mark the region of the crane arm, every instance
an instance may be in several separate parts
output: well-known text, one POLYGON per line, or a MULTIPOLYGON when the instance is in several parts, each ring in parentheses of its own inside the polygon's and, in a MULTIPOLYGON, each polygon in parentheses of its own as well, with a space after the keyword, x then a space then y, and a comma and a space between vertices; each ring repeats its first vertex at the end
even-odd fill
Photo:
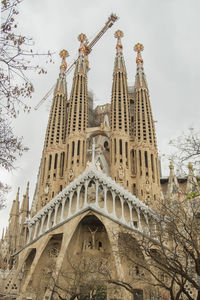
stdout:
POLYGON ((41 106, 43 102, 47 99, 54 89, 56 85, 53 85, 52 87, 46 94, 42 99, 35 107, 34 109, 36 110, 41 106))
POLYGON ((93 47, 103 35, 114 23, 115 22, 116 22, 118 18, 115 14, 111 14, 104 26, 91 42, 86 46, 86 50, 89 54, 90 53, 93 47))
MULTIPOLYGON (((118 18, 115 14, 111 14, 104 26, 91 42, 87 45, 85 45, 85 54, 87 55, 91 52, 93 47, 104 34, 115 22, 118 18)), ((49 96, 52 92, 55 87, 55 85, 52 86, 52 87, 42 99, 35 107, 34 109, 37 110, 42 104, 49 96)), ((78 59, 76 59, 69 67, 66 71, 65 73, 66 75, 70 73, 76 63, 78 59)))

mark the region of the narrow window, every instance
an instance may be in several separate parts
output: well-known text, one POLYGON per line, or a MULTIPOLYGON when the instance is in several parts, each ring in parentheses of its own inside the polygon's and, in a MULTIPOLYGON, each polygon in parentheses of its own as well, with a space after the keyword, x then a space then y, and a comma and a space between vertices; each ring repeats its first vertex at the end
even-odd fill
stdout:
POLYGON ((120 147, 120 155, 122 155, 122 140, 120 138, 119 143, 119 147, 120 145, 119 149, 120 147))
POLYGON ((145 167, 148 168, 148 160, 147 151, 145 151, 145 167))
POLYGON ((80 153, 80 140, 78 140, 77 151, 77 155, 81 154, 80 153))
POLYGON ((72 158, 74 155, 75 143, 73 140, 72 145, 72 158))
POLYGON ((128 142, 125 143, 125 148, 126 158, 128 158, 128 142))
POLYGON ((43 174, 42 181, 44 182, 45 171, 46 167, 46 156, 44 160, 43 174))
POLYGON ((142 165, 141 152, 141 150, 139 150, 139 151, 139 161, 141 167, 142 165))
POLYGON ((52 155, 49 155, 49 168, 47 169, 51 170, 51 165, 52 159, 52 155))
POLYGON ((55 170, 57 168, 57 164, 58 154, 56 152, 55 156, 54 167, 55 170))
POLYGON ((62 177, 64 172, 64 168, 65 156, 65 152, 63 152, 61 153, 60 162, 60 176, 62 177))

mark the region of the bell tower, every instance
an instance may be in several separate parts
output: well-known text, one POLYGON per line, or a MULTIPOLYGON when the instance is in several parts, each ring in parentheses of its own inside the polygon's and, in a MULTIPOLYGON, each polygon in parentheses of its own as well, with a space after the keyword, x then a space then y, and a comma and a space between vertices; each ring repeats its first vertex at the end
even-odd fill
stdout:
POLYGON ((137 68, 135 80, 133 106, 133 127, 132 134, 133 146, 131 150, 132 170, 134 180, 133 184, 133 188, 134 192, 138 198, 142 200, 147 204, 160 198, 160 184, 159 165, 155 129, 154 122, 152 114, 148 88, 143 66, 143 61, 141 53, 144 48, 142 44, 139 43, 135 45, 134 49, 137 53, 136 64, 137 64, 137 68))
POLYGON ((66 158, 66 133, 67 111, 67 90, 66 77, 65 72, 67 68, 66 57, 68 56, 68 52, 66 50, 62 50, 60 54, 62 61, 60 68, 60 73, 55 87, 53 101, 48 122, 45 139, 42 157, 39 172, 38 181, 31 209, 32 215, 38 211, 52 199, 55 195, 59 193, 66 184, 64 176, 64 169, 66 158))
POLYGON ((82 173, 85 168, 86 162, 86 132, 88 121, 88 102, 87 79, 88 63, 85 45, 86 35, 82 33, 78 37, 79 42, 80 40, 79 56, 76 63, 71 93, 69 101, 69 107, 67 125, 67 151, 66 172, 66 176, 67 184, 80 174, 82 173))
POLYGON ((121 39, 123 36, 123 32, 118 29, 115 33, 115 37, 117 38, 116 53, 113 76, 112 94, 111 105, 111 177, 128 189, 129 189, 130 158, 129 155, 129 108, 128 93, 127 78, 127 74, 123 54, 123 49, 121 39))

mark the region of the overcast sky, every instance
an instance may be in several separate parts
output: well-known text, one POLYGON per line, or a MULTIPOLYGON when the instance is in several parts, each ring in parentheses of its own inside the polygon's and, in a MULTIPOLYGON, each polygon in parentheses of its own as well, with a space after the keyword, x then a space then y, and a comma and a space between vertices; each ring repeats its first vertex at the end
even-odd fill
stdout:
MULTIPOLYGON (((113 33, 120 28, 124 33, 124 38, 122 39, 124 56, 127 68, 129 85, 133 85, 136 69, 134 46, 139 41, 145 46, 142 54, 144 61, 144 67, 148 83, 154 120, 157 121, 156 128, 159 152, 162 154, 169 150, 168 143, 170 139, 179 135, 190 127, 199 128, 200 123, 199 112, 200 104, 199 93, 200 77, 199 73, 200 61, 200 20, 199 16, 200 6, 200 0, 100 0, 72 0, 25 0, 20 6, 18 18, 19 27, 22 33, 34 38, 37 48, 41 53, 50 50, 59 54, 60 49, 67 49, 70 55, 67 59, 68 65, 76 59, 79 45, 77 37, 80 32, 85 33, 90 41, 102 27, 111 13, 116 13, 119 19, 106 33, 96 45, 89 57, 91 69, 88 76, 88 86, 94 93, 95 106, 109 102, 111 97, 112 76, 116 41, 113 33)), ((24 143, 31 149, 16 162, 16 170, 10 173, 1 173, 1 180, 11 185, 12 189, 8 196, 7 208, 0 212, 0 231, 6 226, 11 204, 16 195, 17 187, 20 186, 20 201, 25 191, 26 182, 30 180, 30 201, 34 192, 48 118, 50 104, 52 97, 37 110, 25 115, 21 114, 13 124, 16 134, 24 137, 24 143)), ((55 83, 59 73, 60 60, 59 55, 55 54, 54 59, 55 63, 46 65, 47 75, 38 77, 35 73, 31 75, 36 90, 30 103, 34 107, 55 83)), ((73 72, 67 77, 68 95, 70 94, 73 72)), ((168 171, 165 167, 163 172, 166 176, 168 171)))

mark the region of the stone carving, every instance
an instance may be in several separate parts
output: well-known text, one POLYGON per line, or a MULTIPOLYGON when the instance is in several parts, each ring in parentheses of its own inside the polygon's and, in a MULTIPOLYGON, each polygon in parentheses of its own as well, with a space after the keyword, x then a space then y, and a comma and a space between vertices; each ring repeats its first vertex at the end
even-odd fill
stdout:
POLYGON ((150 192, 150 185, 149 180, 146 180, 146 193, 149 194, 150 192))
POLYGON ((73 180, 74 174, 73 169, 70 169, 68 174, 68 178, 70 182, 73 180))
POLYGON ((109 127, 109 121, 107 113, 104 117, 104 127, 109 127))
POLYGON ((87 161, 86 169, 87 168, 91 168, 93 165, 93 163, 89 161, 87 161))
POLYGON ((97 160, 95 164, 95 165, 97 169, 97 170, 101 170, 101 168, 99 160, 97 160))
POLYGON ((45 199, 44 198, 41 202, 41 206, 44 207, 47 203, 48 201, 45 199))
POLYGON ((123 180, 124 178, 124 170, 122 165, 120 164, 118 172, 118 176, 119 180, 123 180))
POLYGON ((49 185, 47 184, 44 189, 45 196, 46 195, 47 195, 49 191, 49 185))
POLYGON ((89 226, 88 228, 91 234, 91 240, 92 238, 91 243, 91 249, 95 249, 95 233, 97 232, 98 228, 98 226, 95 231, 92 231, 89 226))
POLYGON ((48 254, 49 252, 49 257, 54 258, 58 257, 59 251, 58 246, 54 245, 49 249, 48 254))

